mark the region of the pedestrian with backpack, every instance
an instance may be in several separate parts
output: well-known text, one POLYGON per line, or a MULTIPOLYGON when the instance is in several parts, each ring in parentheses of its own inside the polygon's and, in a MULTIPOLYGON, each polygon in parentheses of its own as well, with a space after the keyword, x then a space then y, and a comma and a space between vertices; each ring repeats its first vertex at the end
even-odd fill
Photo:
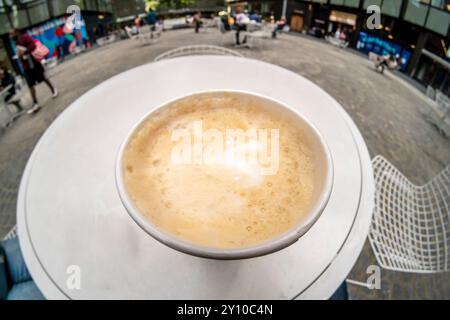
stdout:
POLYGON ((52 84, 49 79, 45 76, 43 67, 41 62, 48 54, 48 49, 39 41, 32 38, 27 32, 17 29, 13 29, 10 34, 13 41, 15 41, 17 54, 23 67, 24 72, 24 76, 28 85, 33 102, 33 107, 26 112, 30 114, 38 112, 41 108, 38 103, 35 86, 44 81, 51 91, 53 99, 57 97, 58 93, 57 89, 52 84))

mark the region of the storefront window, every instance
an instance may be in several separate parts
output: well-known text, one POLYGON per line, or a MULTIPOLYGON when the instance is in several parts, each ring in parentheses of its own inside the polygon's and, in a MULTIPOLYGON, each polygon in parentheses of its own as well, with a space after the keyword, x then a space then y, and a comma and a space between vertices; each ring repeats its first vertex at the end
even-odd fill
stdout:
POLYGON ((28 20, 27 15, 25 10, 17 10, 17 6, 12 6, 12 9, 9 15, 13 25, 13 27, 18 28, 24 28, 29 26, 30 24, 28 20))
POLYGON ((419 2, 416 0, 406 0, 408 1, 407 8, 405 14, 404 19, 412 23, 422 26, 425 24, 425 21, 428 9, 428 5, 423 4, 419 2))
POLYGON ((0 63, 4 65, 7 69, 11 70, 12 68, 11 60, 10 59, 5 48, 5 44, 3 40, 0 39, 0 63))
POLYGON ((447 35, 448 27, 449 29, 450 19, 450 13, 439 10, 434 8, 430 8, 430 9, 425 27, 436 32, 445 36, 447 35))
POLYGON ((108 12, 110 9, 110 1, 108 0, 98 0, 99 11, 104 12, 108 12))
POLYGON ((0 12, 0 34, 7 33, 9 32, 11 28, 8 18, 4 12, 0 12))
POLYGON ((342 5, 344 4, 344 0, 330 0, 330 4, 337 5, 342 5))
POLYGON ((430 4, 432 6, 440 8, 444 8, 445 4, 445 0, 422 0, 421 2, 428 4, 430 4))
POLYGON ((335 22, 353 26, 355 26, 357 17, 356 15, 344 12, 343 12, 332 10, 330 14, 329 20, 335 22))
POLYGON ((371 5, 376 5, 380 7, 381 7, 381 4, 382 0, 364 0, 364 9, 366 9, 371 5))
POLYGON ((351 7, 358 8, 360 3, 360 0, 345 0, 345 6, 351 7))
POLYGON ((381 12, 384 14, 395 17, 399 17, 402 4, 402 1, 404 0, 389 0, 387 1, 383 1, 382 7, 381 8, 381 12))
POLYGON ((74 4, 79 6, 81 8, 79 9, 84 9, 84 4, 83 0, 50 0, 50 6, 51 4, 53 14, 55 17, 63 15, 67 13, 67 9, 69 6, 74 4))
POLYGON ((97 5, 97 1, 95 0, 85 0, 86 6, 86 10, 96 11, 98 10, 97 5))
POLYGON ((46 20, 50 18, 47 5, 48 4, 44 1, 39 4, 31 6, 28 9, 29 16, 31 21, 30 21, 32 25, 33 25, 46 20))
POLYGON ((322 3, 327 3, 327 0, 312 0, 313 2, 322 3))

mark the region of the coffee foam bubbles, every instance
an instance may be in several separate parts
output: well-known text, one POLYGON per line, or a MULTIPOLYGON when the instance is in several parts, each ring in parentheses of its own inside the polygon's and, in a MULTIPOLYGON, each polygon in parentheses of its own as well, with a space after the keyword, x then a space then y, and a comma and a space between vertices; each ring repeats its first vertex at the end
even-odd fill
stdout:
POLYGON ((123 161, 125 186, 130 197, 142 214, 157 227, 188 242, 216 248, 237 248, 251 246, 268 240, 287 231, 304 219, 310 207, 314 185, 313 177, 314 171, 311 151, 301 131, 295 124, 295 120, 272 109, 272 103, 250 95, 238 93, 209 93, 195 95, 179 100, 153 113, 138 129, 131 138, 125 151, 123 161), (205 131, 211 128, 224 132, 228 129, 279 129, 279 165, 275 175, 262 175, 260 169, 261 164, 251 164, 239 160, 210 164, 179 164, 172 161, 172 152, 176 144, 171 138, 174 130, 182 128, 189 130, 193 122, 201 120, 205 131))

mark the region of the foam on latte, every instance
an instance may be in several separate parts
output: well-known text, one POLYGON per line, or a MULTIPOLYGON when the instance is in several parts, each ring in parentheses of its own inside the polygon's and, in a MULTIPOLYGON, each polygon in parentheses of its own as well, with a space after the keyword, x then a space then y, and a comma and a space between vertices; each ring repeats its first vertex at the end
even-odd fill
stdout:
MULTIPOLYGON (((218 92, 193 95, 174 102, 158 110, 142 123, 130 139, 123 156, 123 166, 125 187, 136 208, 153 224, 164 231, 188 242, 215 248, 237 248, 251 246, 268 240, 287 231, 302 220, 310 208, 314 185, 314 175, 313 156, 302 132, 296 124, 295 115, 274 109, 274 102, 247 94, 218 92), (195 136, 195 124, 200 122, 203 132, 213 129, 225 137, 228 129, 242 129, 245 133, 252 129, 279 129, 279 137, 277 170, 272 174, 265 173, 260 169, 271 165, 260 161, 252 162, 227 158, 227 144, 224 139, 223 157, 216 157, 214 162, 201 161, 200 153, 204 157, 213 142, 210 138, 195 136), (181 163, 173 160, 173 150, 180 147, 181 140, 174 140, 174 129, 186 133, 192 132, 192 147, 185 158, 193 161, 181 163), (200 151, 194 144, 200 137, 202 142, 200 151)), ((267 147, 276 145, 271 143, 275 136, 269 136, 267 147)), ((246 145, 256 142, 246 139, 246 145)), ((221 144, 214 140, 216 148, 221 144)), ((262 145, 256 144, 256 149, 262 145)))

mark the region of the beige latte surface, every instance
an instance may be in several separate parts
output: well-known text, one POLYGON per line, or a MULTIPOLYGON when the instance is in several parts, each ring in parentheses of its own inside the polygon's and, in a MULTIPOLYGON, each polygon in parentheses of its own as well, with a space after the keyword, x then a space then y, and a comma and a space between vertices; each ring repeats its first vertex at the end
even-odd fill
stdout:
POLYGON ((157 110, 138 127, 131 137, 123 155, 123 171, 125 188, 134 205, 150 222, 163 231, 190 243, 215 248, 244 248, 267 241, 287 231, 303 220, 310 209, 314 187, 314 171, 313 156, 293 113, 284 113, 274 107, 274 102, 248 94, 215 92, 193 95, 176 101, 157 110), (237 134, 245 133, 244 139, 237 134), (272 131, 278 129, 278 136, 272 131))

